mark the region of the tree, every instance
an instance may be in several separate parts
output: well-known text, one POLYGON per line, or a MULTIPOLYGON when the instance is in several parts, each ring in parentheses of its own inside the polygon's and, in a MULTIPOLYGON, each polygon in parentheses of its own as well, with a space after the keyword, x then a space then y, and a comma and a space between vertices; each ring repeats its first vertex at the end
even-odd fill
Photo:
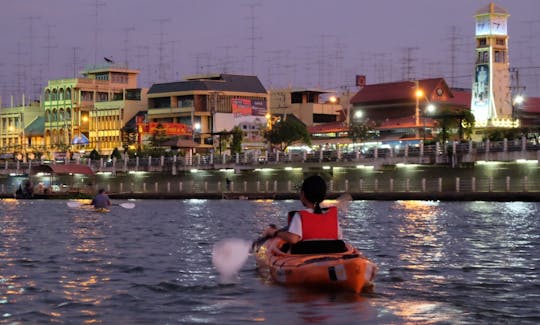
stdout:
POLYGON ((151 142, 154 147, 161 147, 162 143, 169 139, 166 134, 166 130, 165 129, 161 123, 158 123, 156 127, 153 132, 151 139, 151 142))
POLYGON ((111 159, 116 158, 117 160, 122 159, 122 156, 119 150, 117 149, 119 148, 114 148, 114 149, 110 156, 111 159))
POLYGON ((90 159, 95 160, 99 160, 101 157, 97 150, 95 149, 94 149, 90 152, 89 157, 90 159))
POLYGON ((282 120, 273 125, 272 129, 268 130, 264 133, 264 138, 268 141, 273 145, 278 146, 281 151, 283 151, 294 142, 300 141, 308 145, 312 144, 311 143, 311 138, 309 133, 305 125, 298 121, 294 119, 285 119, 287 120, 282 120))
POLYGON ((371 138, 370 134, 373 129, 374 125, 373 124, 368 122, 364 123, 353 122, 349 127, 348 132, 349 136, 354 144, 358 141, 362 141, 371 138))
POLYGON ((463 110, 457 110, 449 108, 444 108, 432 117, 434 119, 438 121, 438 125, 441 130, 438 136, 441 140, 442 144, 449 140, 452 134, 452 129, 458 129, 458 136, 459 140, 463 139, 464 134, 467 134, 467 138, 471 136, 475 121, 474 116, 469 110, 461 109, 463 110))
POLYGON ((242 142, 244 135, 244 133, 240 127, 236 126, 232 129, 232 138, 230 147, 231 151, 231 153, 240 153, 242 150, 242 142))

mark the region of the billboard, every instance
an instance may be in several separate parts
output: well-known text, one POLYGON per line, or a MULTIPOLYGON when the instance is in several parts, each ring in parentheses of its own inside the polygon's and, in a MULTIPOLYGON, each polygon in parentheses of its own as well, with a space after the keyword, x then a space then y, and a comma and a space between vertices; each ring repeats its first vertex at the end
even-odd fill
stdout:
POLYGON ((192 133, 191 126, 185 124, 179 123, 173 123, 153 122, 148 123, 142 123, 138 124, 138 129, 139 133, 148 133, 153 134, 156 130, 160 124, 166 135, 173 136, 187 135, 191 136, 192 133))
POLYGON ((252 99, 236 98, 231 99, 232 112, 235 117, 246 116, 265 116, 267 111, 267 104, 265 99, 252 99))
POLYGON ((485 121, 490 118, 489 114, 490 92, 490 79, 489 64, 480 64, 476 66, 474 78, 474 82, 472 92, 472 97, 471 110, 474 115, 476 120, 481 121, 485 121))

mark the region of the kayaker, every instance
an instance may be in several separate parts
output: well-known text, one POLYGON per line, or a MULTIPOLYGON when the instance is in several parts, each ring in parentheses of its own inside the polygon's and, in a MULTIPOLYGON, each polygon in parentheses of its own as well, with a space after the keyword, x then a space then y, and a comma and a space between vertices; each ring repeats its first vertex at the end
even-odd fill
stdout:
POLYGON ((289 214, 288 227, 282 229, 278 229, 274 227, 268 227, 263 233, 263 237, 278 237, 293 245, 301 241, 322 240, 337 240, 342 238, 337 212, 337 208, 335 206, 323 209, 319 206, 326 196, 327 185, 323 178, 317 175, 313 175, 305 179, 301 187, 300 196, 300 200, 306 209, 298 211, 291 211, 289 214))
POLYGON ((103 189, 99 189, 98 193, 93 199, 91 203, 96 209, 101 209, 108 208, 111 204, 109 197, 106 193, 105 189, 101 188, 103 189))

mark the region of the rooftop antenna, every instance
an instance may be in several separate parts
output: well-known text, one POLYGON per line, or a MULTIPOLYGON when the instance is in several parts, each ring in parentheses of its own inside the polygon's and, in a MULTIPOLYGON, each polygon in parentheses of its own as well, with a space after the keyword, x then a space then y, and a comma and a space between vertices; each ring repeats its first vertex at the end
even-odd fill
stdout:
POLYGON ((29 70, 29 73, 26 73, 25 76, 29 80, 24 80, 25 90, 29 90, 27 94, 31 97, 33 94, 33 81, 37 78, 35 78, 33 69, 34 67, 33 58, 34 36, 34 22, 42 17, 34 16, 24 17, 23 19, 28 21, 29 30, 28 45, 28 58, 26 66, 29 70))
POLYGON ((164 82, 166 79, 165 65, 164 50, 165 43, 164 38, 165 34, 163 30, 163 27, 164 23, 168 22, 171 20, 168 18, 164 18, 160 19, 154 20, 159 22, 160 25, 159 40, 158 50, 159 52, 158 77, 158 82, 164 82))
POLYGON ((249 19, 250 23, 250 35, 248 39, 249 39, 250 43, 250 60, 251 64, 250 71, 251 75, 255 75, 256 74, 255 69, 255 63, 256 51, 255 44, 256 40, 258 40, 262 39, 261 37, 257 37, 256 34, 256 28, 255 24, 256 20, 255 12, 255 8, 261 6, 261 4, 259 3, 251 3, 247 5, 250 9, 250 15, 249 19))
POLYGON ((141 67, 145 66, 144 71, 144 83, 142 80, 141 83, 146 86, 150 85, 150 73, 151 69, 150 60, 150 47, 146 45, 147 46, 137 46, 137 52, 136 57, 138 60, 138 66, 141 67))
POLYGON ((17 94, 21 94, 26 92, 26 69, 28 65, 22 63, 24 59, 23 55, 24 57, 25 52, 22 51, 21 47, 21 43, 20 40, 17 44, 17 50, 16 55, 17 59, 16 66, 16 92, 17 94))
POLYGON ((135 27, 132 26, 130 27, 123 28, 123 30, 125 34, 124 45, 124 61, 126 68, 129 68, 128 56, 129 52, 129 32, 135 31, 135 27))
POLYGON ((78 52, 80 49, 80 47, 74 47, 72 48, 73 52, 73 77, 76 78, 78 77, 78 71, 77 73, 79 60, 78 52))
POLYGON ((103 7, 107 5, 105 2, 99 0, 95 0, 94 7, 95 5, 95 9, 94 16, 95 20, 94 39, 94 66, 96 66, 98 61, 98 45, 99 25, 99 19, 98 21, 99 13, 99 7, 103 7))
POLYGON ((202 74, 204 73, 204 69, 208 64, 210 56, 208 52, 200 52, 202 53, 197 53, 195 56, 195 65, 196 63, 195 69, 195 73, 198 74, 202 74), (206 65, 203 62, 203 58, 206 63, 206 65))
POLYGON ((58 47, 57 45, 53 45, 52 46, 51 41, 54 37, 53 36, 52 29, 56 26, 54 25, 49 25, 51 24, 47 25, 47 37, 46 35, 47 45, 45 46, 46 52, 46 70, 47 68, 46 74, 46 78, 50 78, 52 50, 58 47))
POLYGON ((413 51, 417 51, 420 47, 416 46, 414 47, 409 47, 405 48, 405 55, 403 59, 403 76, 402 80, 413 80, 415 75, 413 63, 417 60, 413 55, 413 51))
POLYGON ((177 44, 181 44, 181 40, 172 40, 165 43, 172 45, 171 46, 170 48, 171 54, 170 69, 168 70, 172 73, 172 77, 174 80, 178 80, 178 72, 176 66, 176 46, 177 44))

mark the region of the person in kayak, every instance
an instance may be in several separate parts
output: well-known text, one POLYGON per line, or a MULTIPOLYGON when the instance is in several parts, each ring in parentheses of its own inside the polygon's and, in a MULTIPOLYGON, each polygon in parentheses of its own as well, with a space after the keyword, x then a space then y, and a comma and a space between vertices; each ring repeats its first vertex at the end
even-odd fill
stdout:
POLYGON ((319 245, 321 241, 337 241, 341 242, 342 236, 338 218, 337 207, 321 208, 320 205, 325 198, 327 189, 326 182, 318 174, 305 179, 302 185, 300 193, 300 200, 306 209, 298 211, 290 211, 288 217, 288 226, 281 229, 271 226, 266 229, 263 233, 263 237, 279 237, 293 246, 293 248, 299 244, 308 242, 319 245))
POLYGON ((99 189, 98 193, 93 199, 91 203, 94 207, 94 208, 99 209, 107 208, 111 205, 111 201, 106 193, 105 189, 99 189))

